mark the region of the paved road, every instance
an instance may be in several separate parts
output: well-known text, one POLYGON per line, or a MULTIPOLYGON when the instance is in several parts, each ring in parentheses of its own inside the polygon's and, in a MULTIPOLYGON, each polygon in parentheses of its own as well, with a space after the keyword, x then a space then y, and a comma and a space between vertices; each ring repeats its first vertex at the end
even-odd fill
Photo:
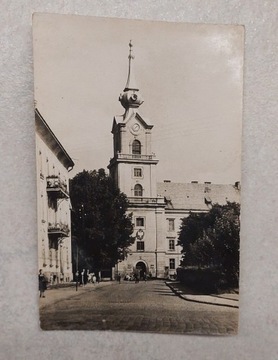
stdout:
POLYGON ((166 333, 218 334, 227 335, 236 333, 238 320, 238 310, 232 308, 189 302, 178 297, 168 288, 162 280, 136 283, 130 282, 114 283, 109 286, 93 289, 64 298, 41 308, 41 328, 47 330, 105 330, 144 331, 166 333))

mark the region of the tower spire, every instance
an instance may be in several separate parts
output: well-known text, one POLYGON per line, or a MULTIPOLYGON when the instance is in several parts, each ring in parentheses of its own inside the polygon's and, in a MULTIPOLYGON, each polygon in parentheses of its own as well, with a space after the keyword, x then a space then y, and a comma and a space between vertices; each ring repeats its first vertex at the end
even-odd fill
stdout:
POLYGON ((128 75, 126 85, 124 91, 132 90, 139 91, 139 89, 136 84, 136 83, 132 66, 132 60, 136 59, 135 58, 134 54, 133 56, 133 52, 132 48, 133 48, 132 40, 130 40, 129 45, 129 57, 128 55, 129 62, 128 75))
POLYGON ((129 53, 128 60, 129 58, 128 75, 127 80, 123 93, 120 94, 119 100, 124 108, 127 110, 130 108, 137 108, 143 103, 143 99, 136 84, 133 69, 133 65, 132 61, 136 57, 134 57, 132 48, 133 48, 132 40, 130 40, 129 45, 129 53))

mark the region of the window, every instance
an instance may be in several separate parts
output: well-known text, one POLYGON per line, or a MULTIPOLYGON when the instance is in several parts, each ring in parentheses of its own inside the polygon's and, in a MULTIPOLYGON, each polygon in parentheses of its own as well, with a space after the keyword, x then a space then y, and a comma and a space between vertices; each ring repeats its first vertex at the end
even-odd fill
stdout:
POLYGON ((175 268, 175 259, 169 259, 169 268, 172 270, 176 269, 175 268))
POLYGON ((144 251, 144 241, 137 241, 137 251, 144 251))
POLYGON ((136 227, 144 227, 144 220, 146 220, 142 217, 138 217, 137 219, 136 217, 136 221, 135 224, 136 222, 136 227))
POLYGON ((142 169, 140 168, 134 168, 134 177, 142 177, 142 169))
POLYGON ((174 231, 175 229, 175 222, 174 221, 176 220, 172 219, 168 219, 169 223, 168 224, 168 230, 170 231, 174 231))
POLYGON ((173 239, 169 239, 169 250, 174 251, 175 249, 175 240, 173 239))
POLYGON ((140 155, 141 153, 141 145, 140 141, 135 139, 132 144, 132 154, 136 154, 140 155))
POLYGON ((134 187, 134 196, 143 196, 143 190, 141 185, 140 184, 136 184, 134 187))

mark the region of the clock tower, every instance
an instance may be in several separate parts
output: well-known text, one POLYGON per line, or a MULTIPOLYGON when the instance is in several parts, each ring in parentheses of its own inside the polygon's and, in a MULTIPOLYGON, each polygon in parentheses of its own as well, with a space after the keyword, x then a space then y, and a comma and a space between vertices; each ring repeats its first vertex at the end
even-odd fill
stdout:
POLYGON ((164 197, 157 197, 157 190, 156 167, 158 160, 152 150, 152 143, 151 138, 153 126, 150 122, 140 115, 138 110, 143 100, 135 81, 133 70, 134 55, 132 50, 133 46, 130 40, 129 47, 127 82, 123 91, 120 95, 119 100, 125 110, 124 115, 114 117, 112 130, 114 147, 113 152, 113 156, 108 166, 111 176, 120 190, 127 195, 129 205, 128 212, 133 213, 133 221, 135 242, 127 252, 127 258, 118 264, 118 271, 123 275, 128 275, 136 273, 141 277, 145 274, 150 274, 153 276, 163 276, 159 269, 164 269, 164 260, 162 256, 164 245, 165 231, 164 226, 165 208, 164 197))
POLYGON ((127 82, 125 88, 118 98, 125 110, 124 115, 114 117, 112 130, 114 145, 114 155, 110 162, 109 166, 110 174, 121 191, 125 193, 130 198, 153 198, 157 196, 156 185, 156 167, 158 160, 152 150, 151 145, 152 125, 138 113, 138 109, 143 102, 143 99, 135 82, 133 70, 133 64, 134 56, 132 50, 133 45, 130 40, 129 47, 129 54, 128 58, 129 62, 127 82))

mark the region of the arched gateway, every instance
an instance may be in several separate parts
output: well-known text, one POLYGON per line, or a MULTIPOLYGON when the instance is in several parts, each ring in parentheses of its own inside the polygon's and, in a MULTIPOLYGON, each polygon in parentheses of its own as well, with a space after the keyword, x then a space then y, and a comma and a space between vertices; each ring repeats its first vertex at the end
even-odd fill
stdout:
POLYGON ((147 274, 147 270, 146 265, 144 262, 140 261, 138 263, 137 261, 136 267, 135 267, 139 275, 139 277, 140 279, 144 277, 144 274, 147 274))

